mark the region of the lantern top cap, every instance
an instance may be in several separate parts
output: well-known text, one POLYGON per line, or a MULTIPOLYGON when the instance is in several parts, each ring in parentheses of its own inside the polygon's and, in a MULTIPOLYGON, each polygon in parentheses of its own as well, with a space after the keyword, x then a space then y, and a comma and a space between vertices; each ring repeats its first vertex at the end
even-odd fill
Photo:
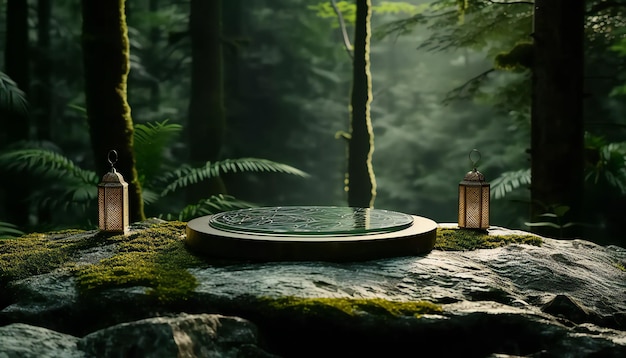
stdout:
POLYGON ((102 179, 102 183, 117 183, 124 184, 125 182, 122 175, 113 168, 112 167, 111 171, 105 174, 102 179))
POLYGON ((464 181, 477 182, 484 182, 485 178, 483 174, 474 168, 474 169, 466 174, 463 179, 464 181))

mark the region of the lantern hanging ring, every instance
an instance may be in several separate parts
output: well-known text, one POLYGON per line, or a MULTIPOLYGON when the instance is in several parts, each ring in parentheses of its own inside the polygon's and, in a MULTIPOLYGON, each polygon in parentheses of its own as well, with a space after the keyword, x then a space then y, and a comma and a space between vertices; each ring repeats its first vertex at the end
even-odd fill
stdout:
POLYGON ((477 165, 481 158, 481 153, 477 149, 473 149, 469 154, 468 156, 474 170, 476 170, 477 165), (475 155, 476 153, 477 157, 475 160, 472 158, 474 153, 475 155))
POLYGON ((107 159, 113 169, 114 164, 118 161, 118 154, 116 150, 111 150, 108 152, 107 159))

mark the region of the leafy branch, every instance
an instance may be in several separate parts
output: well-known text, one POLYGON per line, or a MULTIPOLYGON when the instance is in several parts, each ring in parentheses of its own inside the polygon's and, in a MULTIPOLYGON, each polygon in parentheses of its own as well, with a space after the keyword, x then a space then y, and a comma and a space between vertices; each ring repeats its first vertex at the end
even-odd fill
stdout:
POLYGON ((443 103, 446 104, 453 100, 458 99, 463 99, 468 98, 473 96, 480 87, 483 82, 488 78, 489 74, 495 71, 495 69, 491 68, 469 79, 464 83, 448 92, 443 100, 443 103))
POLYGON ((505 197, 509 193, 518 188, 524 185, 531 185, 531 172, 530 168, 515 171, 511 171, 505 172, 491 182, 491 196, 496 199, 500 199, 505 197))
POLYGON ((349 37, 344 19, 341 11, 337 5, 336 0, 331 0, 331 5, 337 16, 340 29, 341 29, 342 36, 344 43, 345 48, 348 55, 353 60, 353 48, 349 37))
POLYGON ((199 168, 193 168, 188 166, 184 166, 166 175, 165 180, 170 183, 166 187, 161 193, 162 196, 179 189, 220 175, 221 173, 254 172, 273 172, 290 174, 302 177, 308 177, 308 174, 298 169, 283 163, 279 163, 265 159, 253 158, 241 158, 239 159, 228 159, 216 162, 208 162, 203 166, 199 168))
POLYGON ((4 73, 0 71, 0 110, 5 110, 8 112, 14 112, 20 114, 26 114, 28 111, 28 103, 26 99, 26 95, 10 77, 4 73))
POLYGON ((528 5, 534 5, 535 3, 531 1, 509 1, 511 2, 504 1, 500 1, 488 0, 489 2, 493 4, 504 5, 521 5, 519 4, 528 5))

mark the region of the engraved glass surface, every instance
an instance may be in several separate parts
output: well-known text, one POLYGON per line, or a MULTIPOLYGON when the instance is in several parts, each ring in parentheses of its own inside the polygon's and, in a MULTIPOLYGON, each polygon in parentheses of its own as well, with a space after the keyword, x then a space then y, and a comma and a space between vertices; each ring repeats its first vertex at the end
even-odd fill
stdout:
POLYGON ((222 230, 245 233, 291 235, 362 235, 372 233, 380 233, 398 231, 410 227, 413 222, 413 217, 407 214, 379 209, 342 207, 312 206, 288 206, 284 207, 264 207, 235 210, 213 215, 209 221, 211 227, 222 230))

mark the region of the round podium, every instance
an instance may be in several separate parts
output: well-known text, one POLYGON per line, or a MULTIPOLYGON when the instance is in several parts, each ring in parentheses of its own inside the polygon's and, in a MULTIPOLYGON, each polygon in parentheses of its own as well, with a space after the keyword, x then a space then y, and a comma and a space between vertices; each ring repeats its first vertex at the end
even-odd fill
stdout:
POLYGON ((267 261, 358 261, 389 257, 418 255, 430 252, 435 244, 437 224, 430 219, 392 211, 378 209, 324 206, 286 206, 284 207, 261 207, 236 210, 200 217, 189 221, 186 230, 186 243, 191 250, 204 256, 223 259, 267 261))

